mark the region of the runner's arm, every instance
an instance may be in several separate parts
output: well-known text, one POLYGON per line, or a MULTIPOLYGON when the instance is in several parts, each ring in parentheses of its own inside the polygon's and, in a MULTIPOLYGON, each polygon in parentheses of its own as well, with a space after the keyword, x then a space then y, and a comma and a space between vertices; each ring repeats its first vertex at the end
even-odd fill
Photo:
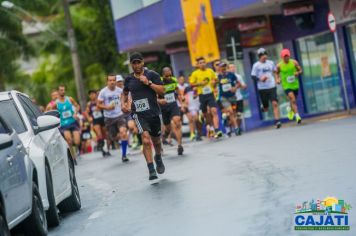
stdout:
POLYGON ((114 106, 110 106, 112 105, 108 106, 104 105, 104 101, 98 99, 97 104, 98 107, 103 110, 113 110, 114 106))
POLYGON ((294 60, 295 68, 296 66, 297 71, 295 75, 296 76, 298 76, 302 74, 303 72, 303 71, 298 61, 294 60))
POLYGON ((122 111, 126 113, 130 112, 129 96, 129 92, 128 91, 124 89, 120 97, 121 106, 122 111))
POLYGON ((70 102, 75 106, 76 110, 76 112, 79 112, 80 110, 80 105, 71 97, 69 97, 70 102))

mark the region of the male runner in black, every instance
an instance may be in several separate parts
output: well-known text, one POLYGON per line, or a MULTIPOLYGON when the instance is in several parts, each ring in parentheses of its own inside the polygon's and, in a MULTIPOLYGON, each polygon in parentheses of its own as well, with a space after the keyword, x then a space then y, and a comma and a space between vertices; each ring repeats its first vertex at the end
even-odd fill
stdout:
POLYGON ((147 164, 149 172, 149 180, 158 179, 156 171, 157 169, 158 174, 163 174, 165 171, 165 167, 162 160, 161 153, 161 112, 157 100, 157 95, 164 96, 165 89, 159 75, 155 72, 150 70, 144 69, 144 63, 143 56, 139 53, 135 52, 130 57, 130 62, 134 72, 125 79, 124 88, 121 98, 121 102, 123 111, 127 112, 131 111, 142 139, 143 145, 143 151, 147 164), (152 155, 151 140, 154 146, 155 152, 154 159, 156 163, 156 170, 155 171, 152 155), (131 110, 129 106, 129 98, 128 100, 129 93, 131 93, 132 101, 131 110))

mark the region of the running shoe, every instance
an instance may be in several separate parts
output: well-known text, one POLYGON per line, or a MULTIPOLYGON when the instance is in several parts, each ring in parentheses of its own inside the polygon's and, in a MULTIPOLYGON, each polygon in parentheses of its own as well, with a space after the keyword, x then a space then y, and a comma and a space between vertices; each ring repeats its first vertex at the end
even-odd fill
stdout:
POLYGON ((296 116, 296 120, 297 124, 301 124, 302 120, 300 116, 300 115, 297 114, 296 116))
POLYGON ((241 130, 238 128, 236 128, 235 131, 234 131, 236 136, 242 135, 241 134, 241 130))
POLYGON ((122 157, 122 162, 128 162, 130 160, 125 156, 122 157))
POLYGON ((288 110, 287 116, 289 120, 293 120, 294 118, 295 113, 293 111, 290 107, 287 107, 287 112, 288 110))
POLYGON ((195 140, 196 136, 194 133, 191 133, 190 135, 190 139, 191 141, 195 140))
POLYGON ((202 141, 202 137, 198 135, 196 138, 196 141, 202 141))
POLYGON ((163 174, 165 172, 165 168, 161 155, 155 155, 154 159, 156 163, 156 169, 158 174, 163 174))
POLYGON ((280 129, 282 125, 281 121, 277 121, 279 122, 276 122, 275 127, 276 125, 276 129, 280 129))
POLYGON ((158 177, 156 171, 157 170, 152 169, 154 170, 150 170, 149 173, 149 178, 150 182, 152 180, 158 179, 158 177))
POLYGON ((218 131, 215 135, 215 137, 214 135, 215 139, 221 138, 223 135, 222 131, 218 131))
POLYGON ((184 150, 182 145, 179 145, 178 148, 177 152, 178 150, 178 155, 183 155, 184 150))

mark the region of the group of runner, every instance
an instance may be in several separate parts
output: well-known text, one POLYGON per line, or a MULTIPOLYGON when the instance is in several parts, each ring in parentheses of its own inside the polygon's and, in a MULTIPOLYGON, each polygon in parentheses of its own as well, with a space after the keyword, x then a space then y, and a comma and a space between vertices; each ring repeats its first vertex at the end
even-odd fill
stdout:
MULTIPOLYGON (((121 157, 123 162, 128 162, 127 152, 130 140, 134 140, 132 146, 142 146, 142 150, 146 160, 149 172, 149 180, 157 179, 157 174, 165 173, 165 168, 162 158, 162 144, 171 144, 168 140, 174 137, 178 145, 177 149, 178 155, 182 155, 184 151, 182 143, 182 130, 183 114, 189 119, 190 139, 200 141, 204 133, 211 138, 220 139, 223 135, 221 122, 229 136, 233 134, 238 135, 242 134, 241 123, 244 108, 242 92, 247 86, 242 77, 236 73, 236 68, 234 64, 219 60, 213 63, 214 70, 208 67, 205 59, 201 57, 196 59, 197 67, 187 82, 182 74, 177 80, 173 75, 170 67, 163 68, 161 75, 145 67, 143 56, 139 53, 133 53, 130 57, 130 61, 133 72, 124 79, 119 75, 108 75, 106 79, 106 86, 99 91, 93 90, 88 91, 89 101, 83 113, 78 103, 71 97, 65 96, 65 87, 61 86, 51 94, 53 100, 47 105, 47 110, 58 110, 61 122, 61 132, 75 153, 79 153, 80 146, 86 148, 88 140, 92 140, 91 129, 95 132, 97 147, 102 152, 104 157, 111 155, 109 151, 111 147, 119 146, 121 150, 121 157), (221 113, 222 123, 219 117, 219 109, 221 113)), ((298 62, 290 58, 290 53, 288 49, 284 49, 281 53, 281 62, 276 65, 268 59, 267 51, 261 47, 257 53, 260 60, 253 65, 251 76, 256 81, 261 100, 263 112, 268 111, 270 101, 273 107, 277 128, 281 127, 279 116, 276 84, 281 83, 291 103, 291 107, 288 117, 300 123, 301 121, 296 103, 299 88, 298 77, 302 72, 298 62)))

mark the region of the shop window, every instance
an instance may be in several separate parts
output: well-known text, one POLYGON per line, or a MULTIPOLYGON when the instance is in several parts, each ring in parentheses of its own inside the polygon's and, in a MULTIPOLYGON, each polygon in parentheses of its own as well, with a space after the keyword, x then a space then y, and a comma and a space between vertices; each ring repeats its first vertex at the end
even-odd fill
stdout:
POLYGON ((340 80, 338 72, 337 62, 332 33, 325 33, 318 35, 304 38, 297 40, 299 53, 301 60, 301 65, 303 69, 302 81, 307 112, 311 114, 334 111, 343 109, 343 100, 341 94, 340 80))

